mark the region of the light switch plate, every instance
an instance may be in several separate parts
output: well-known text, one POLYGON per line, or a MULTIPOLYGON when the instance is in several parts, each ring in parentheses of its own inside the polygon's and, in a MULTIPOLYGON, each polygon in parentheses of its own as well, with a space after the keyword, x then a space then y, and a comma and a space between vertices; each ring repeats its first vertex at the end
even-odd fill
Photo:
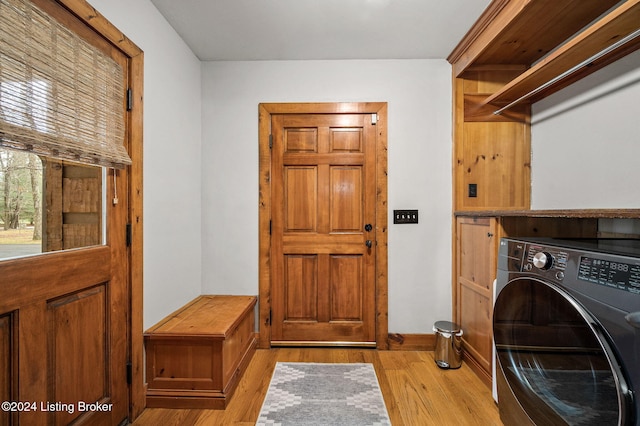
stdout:
POLYGON ((394 210, 394 216, 393 224, 418 224, 418 210, 394 210))

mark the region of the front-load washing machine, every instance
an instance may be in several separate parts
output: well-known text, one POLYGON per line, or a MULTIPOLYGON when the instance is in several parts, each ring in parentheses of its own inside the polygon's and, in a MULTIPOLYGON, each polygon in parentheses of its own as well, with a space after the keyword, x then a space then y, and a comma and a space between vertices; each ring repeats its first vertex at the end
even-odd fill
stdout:
POLYGON ((637 392, 640 387, 640 240, 604 240, 502 239, 500 245, 493 317, 493 325, 496 359, 496 377, 500 415, 505 425, 640 425, 640 409, 637 392))

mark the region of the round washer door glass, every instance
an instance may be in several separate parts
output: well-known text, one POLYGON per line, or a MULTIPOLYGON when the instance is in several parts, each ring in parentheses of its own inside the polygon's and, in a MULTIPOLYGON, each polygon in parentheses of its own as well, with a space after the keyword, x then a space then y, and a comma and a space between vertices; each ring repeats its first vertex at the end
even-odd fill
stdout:
POLYGON ((611 362, 615 356, 605 337, 592 325, 595 321, 570 295, 552 284, 528 278, 519 278, 511 281, 501 290, 496 300, 494 310, 494 335, 497 358, 511 390, 529 416, 536 424, 553 425, 579 424, 608 425, 624 424, 629 418, 628 390, 622 374, 617 368, 618 362, 611 362))

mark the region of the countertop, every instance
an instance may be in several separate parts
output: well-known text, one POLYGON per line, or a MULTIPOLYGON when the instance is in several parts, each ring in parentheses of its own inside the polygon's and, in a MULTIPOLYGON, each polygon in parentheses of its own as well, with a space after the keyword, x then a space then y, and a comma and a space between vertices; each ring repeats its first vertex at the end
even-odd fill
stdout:
POLYGON ((538 217, 561 218, 629 218, 640 219, 640 209, 564 209, 562 210, 489 210, 467 211, 457 211, 453 214, 458 217, 538 217))

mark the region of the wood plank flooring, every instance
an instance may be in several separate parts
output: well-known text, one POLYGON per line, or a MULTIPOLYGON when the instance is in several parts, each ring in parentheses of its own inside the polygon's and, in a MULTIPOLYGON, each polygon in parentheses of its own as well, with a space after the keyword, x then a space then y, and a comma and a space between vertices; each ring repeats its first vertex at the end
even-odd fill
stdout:
POLYGON ((279 348, 257 351, 241 380, 226 410, 196 410, 146 409, 133 425, 254 425, 256 421, 272 375, 276 362, 327 362, 331 363, 362 362, 374 364, 390 418, 393 426, 454 425, 502 426, 497 408, 491 396, 491 392, 464 363, 459 370, 443 370, 438 368, 433 359, 433 352, 419 351, 379 351, 370 349, 316 348, 279 348))

